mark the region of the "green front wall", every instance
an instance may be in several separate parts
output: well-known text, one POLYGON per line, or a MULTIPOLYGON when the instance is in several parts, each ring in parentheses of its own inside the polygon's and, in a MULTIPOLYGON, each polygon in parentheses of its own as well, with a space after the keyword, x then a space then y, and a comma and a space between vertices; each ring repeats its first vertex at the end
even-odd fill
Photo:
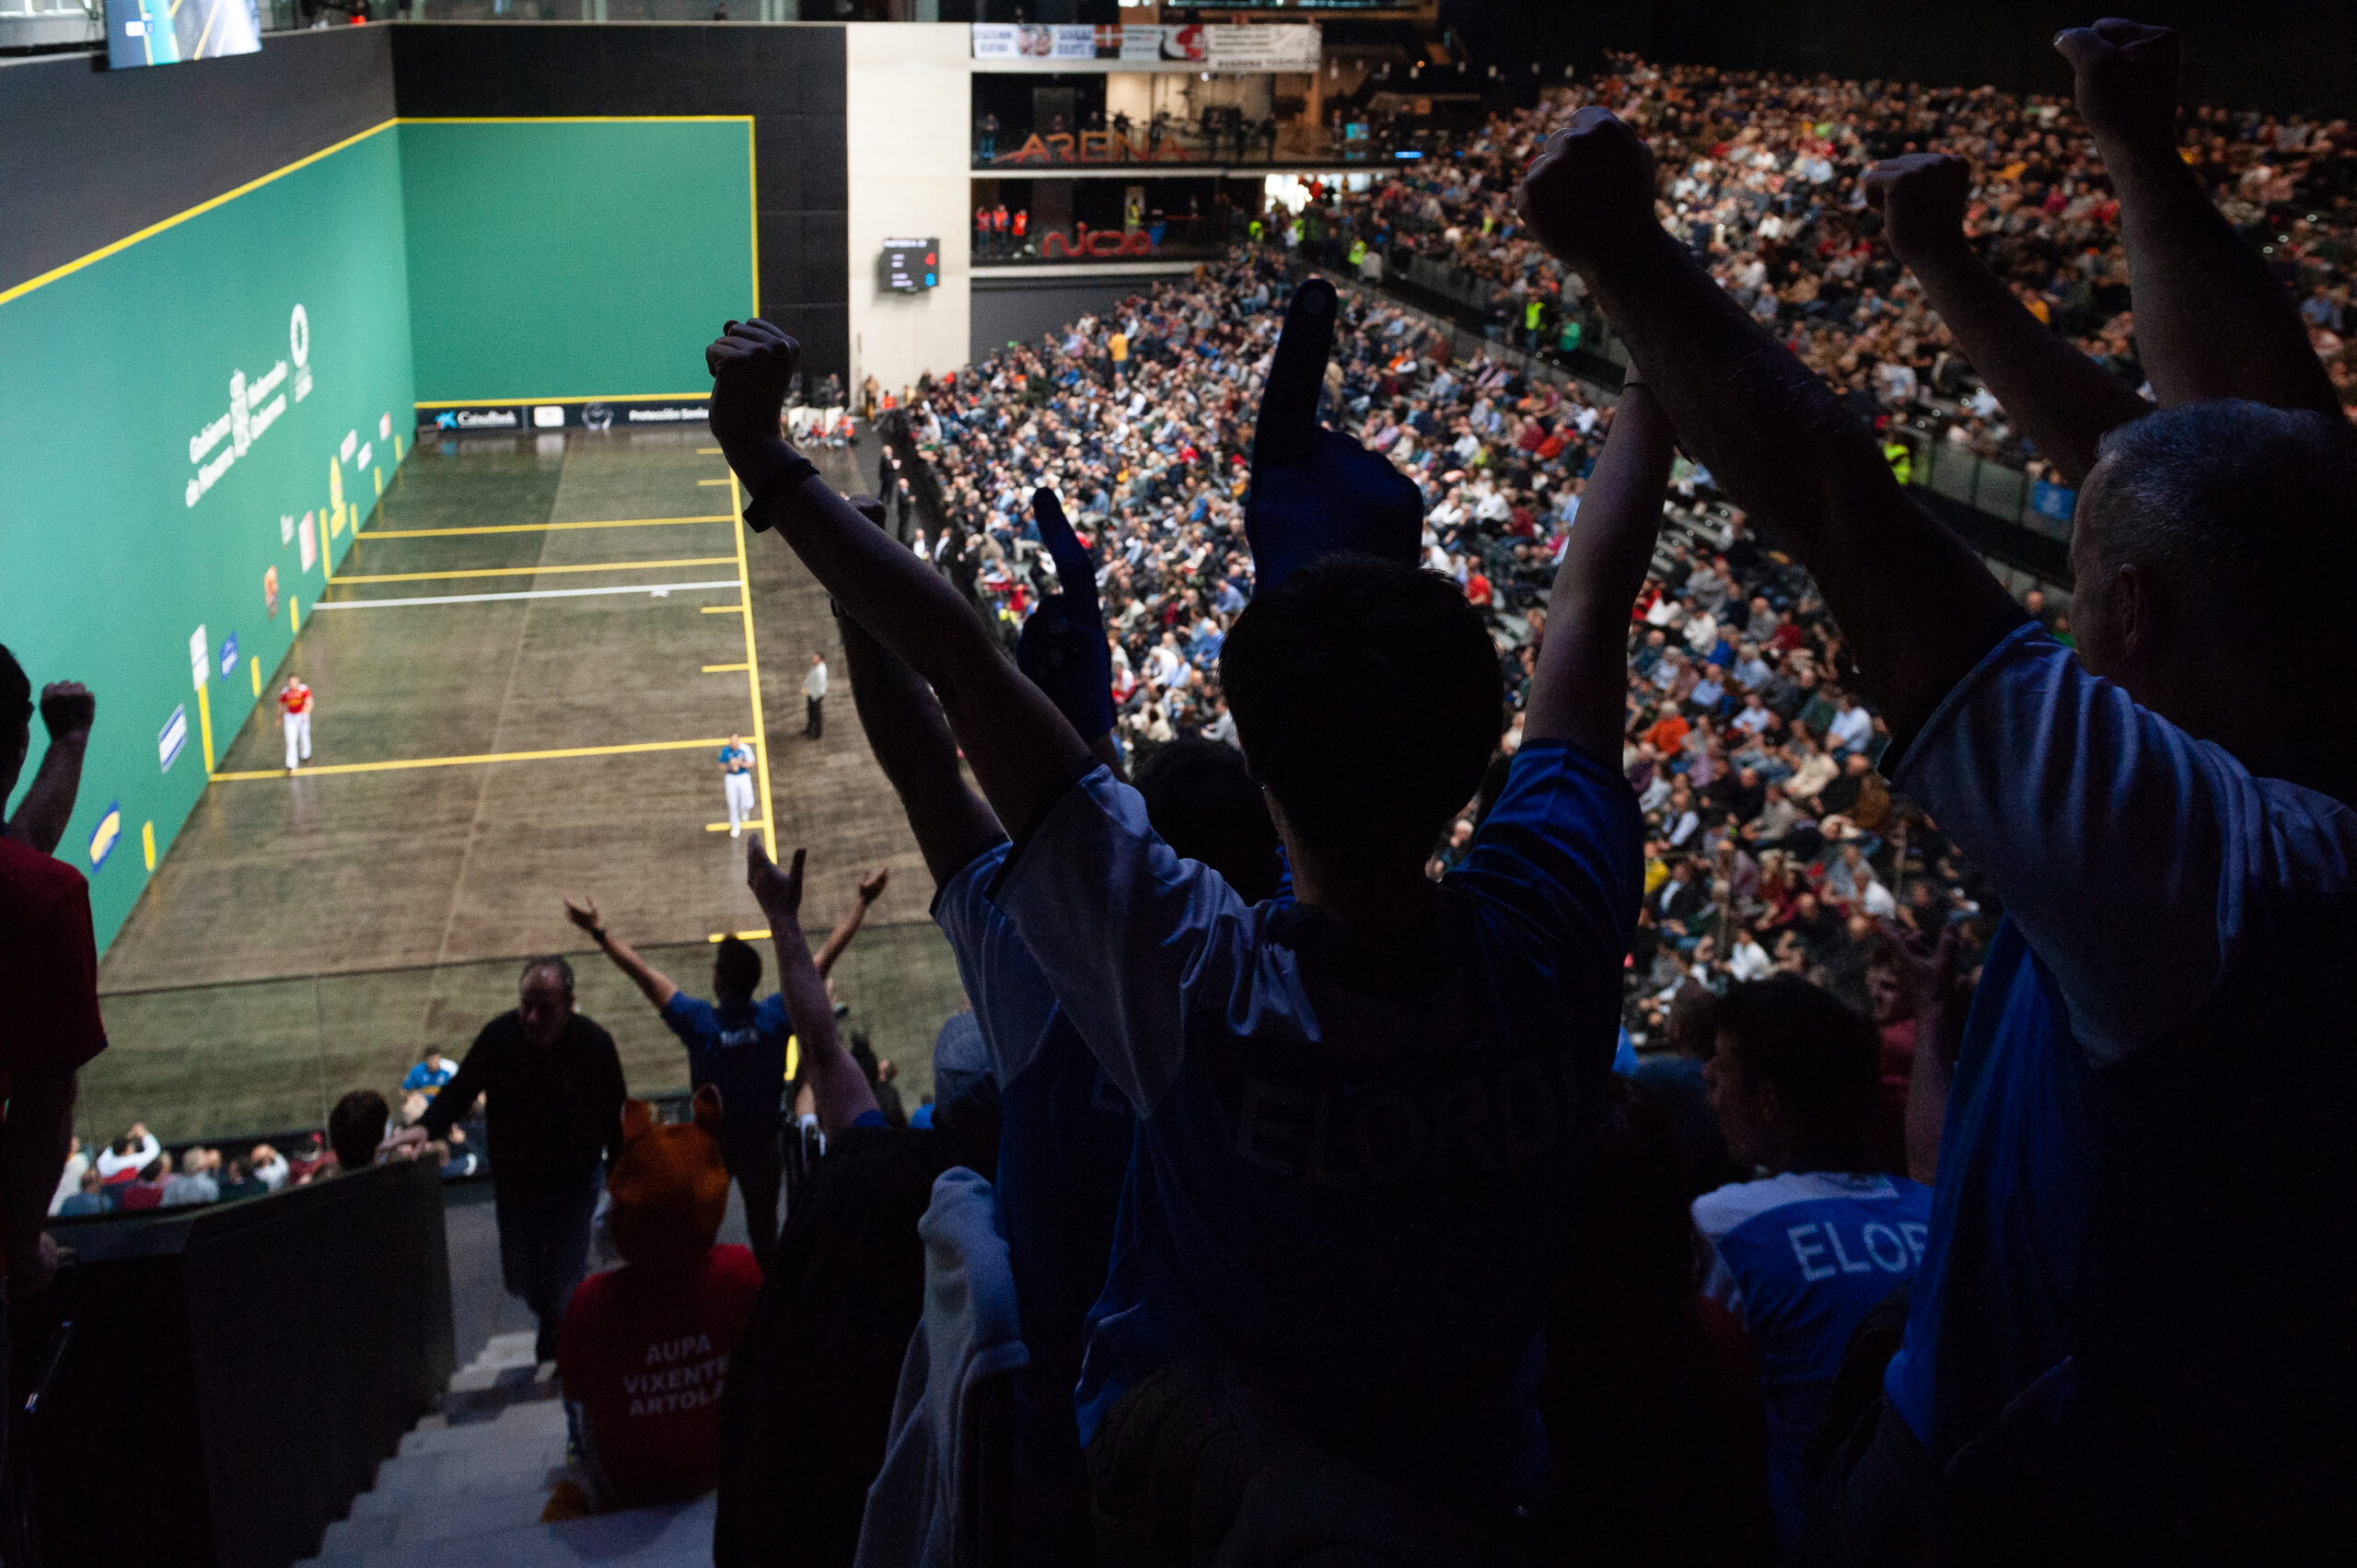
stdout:
POLYGON ((749 122, 728 121, 409 121, 401 126, 401 172, 418 399, 430 402, 552 401, 697 393, 710 387, 700 351, 727 319, 755 313, 749 122))

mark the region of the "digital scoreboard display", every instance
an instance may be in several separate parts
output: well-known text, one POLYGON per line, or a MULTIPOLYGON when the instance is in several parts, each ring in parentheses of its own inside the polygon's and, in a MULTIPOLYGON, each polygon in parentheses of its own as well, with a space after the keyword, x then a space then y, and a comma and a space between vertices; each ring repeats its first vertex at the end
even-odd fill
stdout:
POLYGON ((174 64, 257 52, 261 47, 258 0, 105 0, 109 66, 115 69, 174 64))
POLYGON ((885 285, 890 292, 919 293, 937 287, 939 275, 939 242, 937 238, 886 239, 881 259, 885 285))

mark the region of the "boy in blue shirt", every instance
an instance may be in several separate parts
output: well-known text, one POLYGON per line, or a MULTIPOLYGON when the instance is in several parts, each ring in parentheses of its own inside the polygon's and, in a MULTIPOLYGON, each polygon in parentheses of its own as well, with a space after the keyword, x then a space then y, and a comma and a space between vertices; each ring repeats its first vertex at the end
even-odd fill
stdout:
POLYGON ((406 1074, 401 1084, 403 1094, 421 1093, 431 1098, 454 1075, 456 1069, 443 1055, 437 1046, 428 1046, 421 1058, 406 1074))
POLYGON ((2357 557, 2357 445, 2281 290, 2175 154, 2176 42, 2166 31, 2113 20, 2061 34, 2085 117, 2122 203, 2143 360, 2163 407, 2155 413, 2013 303, 1962 238, 1968 168, 1941 157, 1902 159, 1870 177, 1889 238, 2018 424, 2081 490, 2073 541, 2076 653, 2044 634, 1964 544, 1902 494, 1866 432, 1655 222, 1653 160, 1636 134, 1603 110, 1583 110, 1532 166, 1518 200, 1535 235, 1580 273, 1698 459, 1811 570, 1895 738, 1880 765, 1984 871, 2007 912, 1983 966, 1947 1100, 1931 1225, 1881 1411, 1852 1434, 1814 1502, 1794 1560, 1875 1565, 1957 1552, 2006 1561, 2325 1561, 2344 1553, 2357 1521, 2357 1351, 2346 1307, 2357 1295, 2357 1227, 2340 1166, 2357 1130, 2357 1031, 2338 971, 2357 934, 2357 719, 2349 688, 2282 679, 2283 670, 2336 667, 2331 619, 2279 611, 2283 581, 2345 582, 2357 557))
POLYGON ((1115 1401, 1169 1362, 1207 1353, 1242 1361, 1313 1438, 1384 1478, 1495 1519, 1533 1495, 1545 1454, 1533 1404, 1542 1298, 1560 1246, 1573 1166, 1617 1043, 1619 973, 1640 894, 1639 815, 1618 769, 1628 610, 1650 555, 1670 447, 1667 428, 1642 389, 1628 394, 1596 489, 1623 495, 1567 552, 1519 753, 1465 867, 1438 886, 1421 868, 1440 827, 1473 796, 1503 727, 1503 692, 1489 634, 1455 585, 1377 555, 1317 559, 1260 593, 1227 637, 1221 669, 1246 754, 1287 846, 1298 903, 1248 905, 1215 872, 1174 855, 1147 825, 1142 807, 1046 696, 993 655, 990 633, 960 597, 834 494, 777 434, 777 406, 799 348, 772 326, 735 322, 711 350, 714 432, 754 497, 748 521, 778 528, 846 611, 930 683, 997 819, 1019 827, 992 894, 1138 1123, 1111 1273, 1096 1311, 1079 1397, 1084 1441, 1115 1401))
POLYGON ((1932 1193, 1914 1182, 1872 1173, 1866 1147, 1879 1085, 1880 1040, 1872 1024, 1822 990, 1789 974, 1734 987, 1716 1005, 1716 1049, 1704 1069, 1712 1103, 1734 1161, 1769 1172, 1762 1179, 1729 1183, 1694 1200, 1692 1213, 1703 1265, 1702 1295, 1738 1322, 1757 1359, 1769 1433, 1769 1493, 1781 1537, 1789 1543, 1798 1530, 1805 1499, 1803 1464, 1851 1338, 1869 1311, 1911 1277, 1925 1248, 1932 1193))

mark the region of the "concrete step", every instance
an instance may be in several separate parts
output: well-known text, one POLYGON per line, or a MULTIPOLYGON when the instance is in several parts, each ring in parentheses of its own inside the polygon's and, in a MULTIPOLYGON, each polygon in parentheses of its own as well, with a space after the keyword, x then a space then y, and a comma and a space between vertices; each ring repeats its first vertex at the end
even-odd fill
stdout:
POLYGON ((296 1568, 709 1568, 715 1499, 709 1495, 689 1504, 638 1510, 553 1525, 535 1525, 472 1536, 422 1539, 404 1544, 329 1552, 297 1564, 296 1568))
POLYGON ((544 1437, 552 1432, 562 1434, 565 1429, 562 1402, 555 1400, 522 1401, 504 1408, 493 1419, 449 1423, 446 1418, 427 1418, 440 1423, 431 1427, 423 1423, 401 1439, 398 1457, 475 1452, 544 1437))
POLYGON ((564 1466, 564 1450, 562 1439, 551 1445, 517 1451, 424 1457, 391 1461, 380 1469, 377 1486, 354 1501, 350 1516, 397 1515, 470 1498, 533 1493, 543 1496, 552 1483, 550 1473, 564 1466))

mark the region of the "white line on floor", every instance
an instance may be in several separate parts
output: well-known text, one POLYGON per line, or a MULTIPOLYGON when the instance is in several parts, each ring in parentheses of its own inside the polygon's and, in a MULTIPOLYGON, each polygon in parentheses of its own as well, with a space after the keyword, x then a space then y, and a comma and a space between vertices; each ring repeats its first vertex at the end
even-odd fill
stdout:
POLYGON ((538 599, 551 598, 609 595, 650 595, 660 598, 675 591, 741 587, 738 580, 731 579, 645 586, 499 592, 452 596, 334 600, 321 602, 311 607, 312 612, 326 610, 538 599))

